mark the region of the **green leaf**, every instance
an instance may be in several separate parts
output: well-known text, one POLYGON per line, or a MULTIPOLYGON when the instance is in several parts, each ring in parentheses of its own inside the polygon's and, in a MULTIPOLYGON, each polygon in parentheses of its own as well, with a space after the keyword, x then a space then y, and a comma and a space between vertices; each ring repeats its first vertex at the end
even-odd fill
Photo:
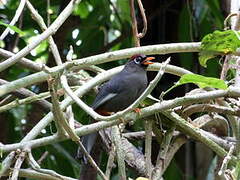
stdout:
POLYGON ((206 67, 206 64, 208 60, 215 57, 219 55, 224 55, 232 53, 236 51, 236 49, 240 47, 240 33, 239 33, 235 31, 230 30, 226 31, 215 31, 212 33, 207 35, 202 39, 202 43, 200 48, 199 61, 202 66, 206 67))
POLYGON ((2 22, 3 21, 0 21, 0 25, 2 25, 9 28, 20 35, 20 36, 24 36, 26 34, 24 32, 15 26, 10 25, 2 22))
POLYGON ((210 0, 205 0, 205 7, 207 4, 210 9, 210 13, 214 16, 214 24, 218 27, 216 28, 221 29, 223 27, 223 23, 222 23, 224 20, 223 14, 221 13, 221 9, 219 0, 214 0, 208 1, 210 0))
POLYGON ((89 14, 90 13, 89 8, 90 4, 89 4, 85 1, 83 2, 82 2, 76 7, 75 7, 74 11, 74 15, 79 15, 82 19, 87 18, 87 17, 89 14))
POLYGON ((162 93, 161 98, 165 95, 170 91, 178 86, 189 83, 193 83, 197 85, 201 88, 209 87, 213 88, 222 89, 224 90, 228 88, 227 84, 224 81, 217 78, 210 77, 206 77, 201 75, 195 74, 184 74, 177 83, 164 92, 162 93))
POLYGON ((129 1, 127 0, 117 0, 116 5, 119 15, 123 22, 124 21, 130 22, 130 12, 129 1))
POLYGON ((235 169, 234 170, 234 174, 237 180, 238 179, 240 178, 240 162, 238 162, 235 169))
POLYGON ((186 74, 182 76, 181 77, 179 81, 178 81, 176 85, 178 86, 181 85, 188 83, 192 83, 196 84, 201 88, 209 87, 213 88, 222 89, 227 89, 228 87, 226 83, 224 81, 217 78, 210 77, 206 77, 201 75, 195 74, 186 74))

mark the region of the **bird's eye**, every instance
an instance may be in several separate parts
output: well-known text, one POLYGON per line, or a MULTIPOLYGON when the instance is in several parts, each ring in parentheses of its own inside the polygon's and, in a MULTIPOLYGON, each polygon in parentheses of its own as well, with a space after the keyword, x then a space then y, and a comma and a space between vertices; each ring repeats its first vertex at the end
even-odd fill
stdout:
POLYGON ((136 61, 141 62, 141 57, 137 57, 136 61))
POLYGON ((136 64, 140 64, 141 62, 141 57, 138 57, 134 59, 134 61, 136 64))

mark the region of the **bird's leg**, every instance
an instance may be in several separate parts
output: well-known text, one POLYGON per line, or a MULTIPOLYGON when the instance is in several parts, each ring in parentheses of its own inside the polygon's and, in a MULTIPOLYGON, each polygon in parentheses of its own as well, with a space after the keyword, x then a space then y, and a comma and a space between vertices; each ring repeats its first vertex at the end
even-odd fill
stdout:
POLYGON ((139 115, 141 114, 141 109, 139 108, 133 108, 132 110, 139 115))

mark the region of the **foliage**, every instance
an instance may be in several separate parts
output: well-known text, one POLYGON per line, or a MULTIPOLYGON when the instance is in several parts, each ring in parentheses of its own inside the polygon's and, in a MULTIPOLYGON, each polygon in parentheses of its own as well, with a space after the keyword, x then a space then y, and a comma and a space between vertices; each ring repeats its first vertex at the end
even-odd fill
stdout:
POLYGON ((224 32, 219 31, 215 31, 212 33, 207 35, 202 39, 201 48, 199 59, 200 64, 205 67, 208 60, 215 57, 219 55, 224 55, 232 53, 236 51, 236 50, 240 45, 240 35, 237 31, 229 30, 227 31, 222 31, 224 32))
MULTIPOLYGON (((161 2, 155 0, 156 6, 149 1, 144 1, 148 23, 148 33, 141 41, 141 45, 159 44, 173 42, 196 42, 202 39, 202 43, 200 48, 199 61, 203 68, 196 61, 198 54, 194 53, 180 53, 174 54, 171 63, 195 73, 182 75, 180 79, 164 78, 152 94, 158 99, 160 93, 170 87, 169 92, 172 101, 176 97, 184 96, 192 87, 189 83, 197 84, 201 88, 209 87, 224 90, 228 88, 227 84, 222 80, 212 77, 218 77, 221 67, 217 61, 208 61, 209 59, 234 53, 239 46, 238 32, 230 30, 226 31, 220 31, 223 27, 223 16, 220 1, 216 0, 208 1, 196 0, 189 2, 172 0, 161 2)), ((82 0, 80 4, 76 7, 71 15, 55 34, 53 37, 64 63, 71 44, 74 50, 73 59, 78 59, 107 52, 115 51, 132 47, 131 24, 129 0, 82 0)), ((1 34, 8 26, 12 32, 0 43, 0 47, 11 52, 17 53, 35 40, 43 31, 32 17, 31 13, 26 6, 18 22, 13 26, 8 25, 16 13, 20 1, 10 0, 5 4, 0 4, 0 30, 1 34)), ((0 118, 1 125, 0 140, 3 144, 19 143, 25 136, 48 112, 37 104, 23 104, 15 107, 8 111, 1 113, 0 118)), ((71 177, 78 178, 84 164, 75 158, 78 146, 70 140, 46 145, 32 149, 33 157, 37 160, 41 158, 43 154, 47 152, 47 156, 41 162, 41 168, 53 170, 62 175, 71 177)), ((186 151, 180 149, 174 156, 174 160, 169 164, 165 164, 168 168, 163 175, 164 179, 182 179, 190 173, 197 174, 198 169, 192 168, 194 172, 189 168, 186 172, 183 167, 190 161, 183 158, 183 153, 188 156, 187 152, 194 151, 190 158, 195 163, 199 162, 197 155, 204 157, 204 153, 194 147, 190 150, 186 151)), ((49 5, 44 1, 31 0, 31 2, 48 26, 58 18, 60 14, 70 1, 50 1, 49 5)), ((43 41, 25 57, 32 61, 45 64, 49 67, 55 67, 56 63, 51 51, 48 40, 43 41)), ((15 65, 0 73, 1 79, 13 81, 35 73, 33 69, 23 67, 20 63, 15 65)), ((158 132, 161 140, 165 135, 169 125, 174 123, 169 123, 170 119, 166 117, 161 117, 158 113, 148 118, 154 121, 153 125, 154 133, 158 132)), ((83 124, 89 124, 89 116, 74 103, 73 107, 74 119, 83 124)), ((37 138, 47 137, 55 134, 57 130, 53 121, 41 131, 37 138)), ((133 126, 127 125, 125 132, 145 131, 143 119, 135 122, 133 126)), ((49 90, 46 82, 26 87, 31 91, 38 94, 49 90)), ((123 59, 106 63, 98 62, 98 66, 106 70, 123 64, 127 61, 123 59)), ((84 84, 97 74, 89 68, 77 80, 84 84)), ((140 136, 140 140, 129 140, 142 155, 145 150, 144 142, 140 136)), ((90 91, 80 99, 90 106, 95 96, 95 91, 90 91)), ((156 154, 161 150, 162 146, 153 139, 153 165, 157 160, 156 154)), ((7 95, 0 98, 1 106, 12 101, 18 102, 18 95, 14 94, 9 100, 7 95)), ((131 178, 145 179, 134 169, 127 169, 127 175, 131 178)), ((100 167, 105 170, 109 154, 103 153, 100 167)), ((186 117, 187 120, 202 117, 205 111, 186 117)), ((142 103, 140 107, 146 107, 158 102, 147 100, 142 103)), ((119 179, 118 169, 114 168, 111 175, 112 179, 119 179)), ((137 7, 138 22, 140 30, 142 27, 141 16, 137 7)), ((240 165, 238 163, 233 173, 238 179, 240 165)), ((67 75, 77 74, 75 70, 67 71, 67 75)), ((2 161, 8 154, 0 151, 2 161)), ((215 117, 216 113, 206 112, 211 117, 215 117)), ((180 107, 182 111, 189 108, 184 105, 180 107)), ((27 160, 21 167, 28 167, 27 160)), ((204 179, 200 177, 192 177, 188 179, 204 179)), ((184 132, 181 128, 177 127, 177 131, 184 132)), ((209 167, 206 161, 203 166, 209 167)), ((4 164, 0 163, 0 171, 4 164)), ((172 138, 171 143, 178 139, 172 138)), ((2 54, 2 60, 7 59, 2 54)), ((73 86, 79 84, 74 81, 73 86)), ((29 180, 32 178, 19 178, 29 180)), ((228 118, 224 113, 223 118, 228 118)), ((166 59, 156 55, 160 59, 166 59)), ((153 78, 150 73, 149 79, 153 78)), ((190 164, 186 166, 197 166, 190 164)), ((207 173, 203 173, 205 178, 207 173)), ((63 95, 60 100, 64 99, 63 95)))

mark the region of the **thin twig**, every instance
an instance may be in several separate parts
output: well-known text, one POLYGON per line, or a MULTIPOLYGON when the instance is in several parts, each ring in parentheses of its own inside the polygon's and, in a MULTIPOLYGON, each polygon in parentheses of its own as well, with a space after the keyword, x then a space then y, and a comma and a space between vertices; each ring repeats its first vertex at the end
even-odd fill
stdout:
POLYGON ((51 21, 50 14, 51 16, 50 12, 51 8, 50 10, 50 0, 47 0, 47 5, 46 9, 47 13, 47 27, 49 27, 51 22, 51 21))
MULTIPOLYGON (((70 104, 66 109, 66 114, 69 124, 70 128, 73 129, 74 129, 74 120, 75 122, 74 118, 74 115, 72 110, 72 106, 70 104)), ((73 53, 73 48, 74 47, 70 46, 69 51, 70 52, 68 52, 66 57, 67 61, 72 61, 73 54, 74 52, 73 53)), ((65 92, 65 96, 63 97, 67 98, 68 96, 65 92)), ((64 79, 65 80, 67 80, 66 76, 64 79)), ((61 75, 64 76, 66 75, 61 75)))
MULTIPOLYGON (((48 92, 44 92, 44 93, 39 94, 25 98, 26 99, 17 99, 5 105, 1 106, 0 107, 0 112, 3 112, 16 107, 20 105, 27 104, 37 101, 45 99, 51 96, 50 95, 48 92)), ((50 109, 51 107, 50 103, 47 104, 49 104, 48 108, 50 111, 49 107, 50 109)))
POLYGON ((49 155, 49 152, 47 151, 45 151, 37 161, 38 164, 41 164, 44 159, 49 155))
POLYGON ((156 166, 153 171, 151 179, 156 180, 162 177, 163 173, 163 171, 166 165, 165 163, 167 154, 169 150, 171 139, 172 141, 174 130, 175 132, 175 126, 172 126, 167 132, 164 136, 163 140, 160 146, 160 150, 157 159, 156 166))
POLYGON ((94 169, 96 169, 99 174, 102 178, 104 180, 108 180, 108 178, 106 176, 98 166, 96 163, 87 151, 81 142, 82 141, 77 141, 78 144, 81 150, 84 154, 84 155, 88 160, 88 161, 94 169))
MULTIPOLYGON (((51 96, 52 104, 52 113, 53 113, 56 126, 58 135, 62 137, 66 136, 66 131, 65 133, 66 127, 65 129, 64 125, 67 126, 65 120, 63 113, 61 110, 60 105, 58 98, 57 91, 57 84, 56 79, 50 78, 48 81, 48 85, 51 96)), ((78 140, 77 138, 76 141, 78 140)))
POLYGON ((130 11, 131 15, 132 29, 133 36, 135 44, 135 47, 140 47, 140 42, 138 37, 138 33, 137 22, 135 13, 134 0, 130 0, 129 3, 130 1, 130 11))
POLYGON ((143 28, 142 32, 137 35, 139 39, 144 37, 147 31, 147 19, 145 14, 145 10, 141 1, 142 0, 136 0, 138 1, 138 5, 140 10, 143 21, 143 28))
POLYGON ((111 0, 108 0, 109 4, 112 6, 113 10, 114 11, 117 18, 119 22, 122 26, 123 28, 123 23, 121 18, 119 14, 117 9, 114 4, 111 0))
POLYGON ((237 13, 232 13, 228 15, 224 20, 224 28, 225 30, 229 29, 228 24, 231 17, 236 16, 237 16, 237 13))
MULTIPOLYGON (((58 177, 50 175, 51 174, 48 174, 40 172, 30 169, 20 169, 19 172, 19 177, 23 177, 28 178, 42 180, 59 180, 59 177, 61 177, 61 179, 68 180, 77 180, 77 179, 65 176, 63 176, 55 172, 58 177)), ((9 170, 8 172, 3 175, 7 176, 10 172, 11 173, 9 170)), ((41 169, 44 170, 46 169, 41 169)), ((48 170, 51 171, 53 170, 48 170)))
POLYGON ((233 145, 231 146, 229 151, 224 159, 220 169, 218 173, 219 176, 222 176, 225 172, 227 170, 227 166, 232 157, 232 155, 234 151, 235 146, 233 145))

